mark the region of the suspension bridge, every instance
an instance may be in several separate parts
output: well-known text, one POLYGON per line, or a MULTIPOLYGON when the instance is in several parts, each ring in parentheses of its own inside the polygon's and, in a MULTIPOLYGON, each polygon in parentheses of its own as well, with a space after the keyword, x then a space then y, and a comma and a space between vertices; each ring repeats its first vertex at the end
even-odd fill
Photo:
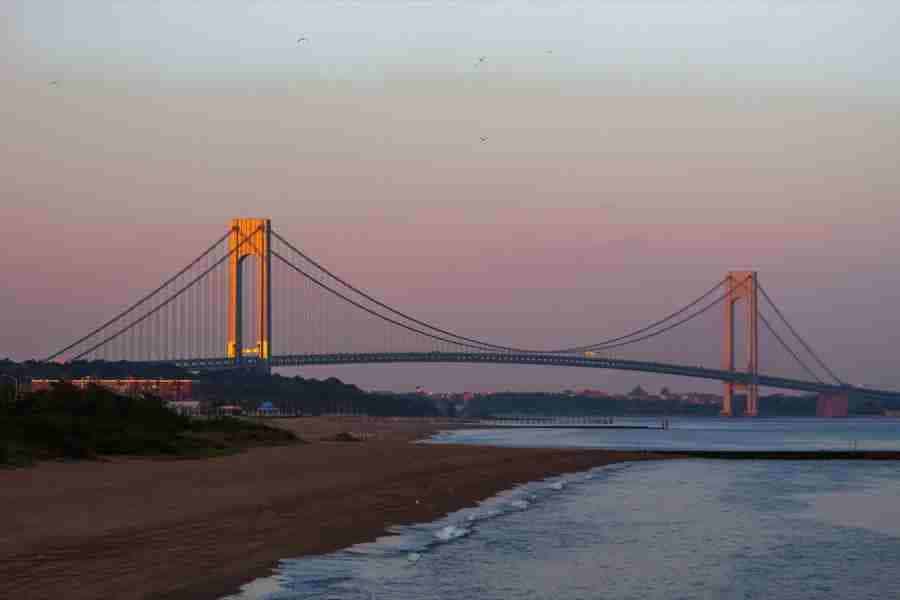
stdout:
POLYGON ((227 369, 264 369, 318 365, 409 363, 461 363, 535 365, 605 369, 672 375, 723 382, 724 392, 722 414, 733 415, 735 392, 745 393, 745 415, 756 416, 760 387, 833 395, 856 395, 876 399, 900 399, 900 392, 855 386, 843 381, 791 324, 753 271, 734 271, 675 311, 623 334, 593 342, 551 348, 523 348, 452 331, 392 306, 333 272, 276 232, 268 219, 234 219, 230 228, 200 255, 140 299, 84 335, 49 355, 47 361, 125 361, 139 365, 176 365, 196 372, 227 369), (723 333, 722 344, 709 343, 723 333), (666 360, 656 357, 661 351, 670 355, 666 360), (694 364, 684 364, 687 356, 694 357, 694 364))

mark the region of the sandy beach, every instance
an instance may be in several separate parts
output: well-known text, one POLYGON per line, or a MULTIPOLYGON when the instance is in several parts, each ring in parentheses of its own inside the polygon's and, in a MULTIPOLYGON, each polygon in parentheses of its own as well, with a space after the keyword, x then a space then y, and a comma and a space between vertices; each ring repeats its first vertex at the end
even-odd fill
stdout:
POLYGON ((409 442, 449 425, 421 420, 373 420, 357 418, 304 418, 278 421, 312 443, 283 447, 255 448, 239 455, 203 460, 117 459, 71 463, 47 462, 32 468, 0 471, 0 598, 134 599, 143 598, 201 599, 222 597, 254 577, 268 575, 279 559, 331 551, 379 537, 389 525, 429 521, 521 483, 618 461, 653 458, 642 454, 596 450, 511 449, 413 444, 409 442), (322 441, 345 430, 367 439, 360 442, 322 441))

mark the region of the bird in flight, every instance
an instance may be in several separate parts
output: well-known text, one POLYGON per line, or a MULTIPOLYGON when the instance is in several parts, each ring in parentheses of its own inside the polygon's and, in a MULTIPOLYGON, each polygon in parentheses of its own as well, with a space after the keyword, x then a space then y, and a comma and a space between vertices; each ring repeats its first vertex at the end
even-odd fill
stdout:
POLYGON ((480 138, 480 142, 483 143, 485 143, 488 139, 488 137, 486 136, 481 136, 480 138))
POLYGON ((476 66, 477 66, 487 61, 485 56, 481 56, 480 58, 479 56, 477 63, 476 61, 476 66))
POLYGON ((304 42, 308 41, 308 38, 304 36, 302 36, 297 38, 297 42, 296 42, 298 45, 304 42))
POLYGON ((54 81, 50 81, 49 85, 53 86, 57 86, 59 85, 59 81, 57 80, 52 80, 54 81))

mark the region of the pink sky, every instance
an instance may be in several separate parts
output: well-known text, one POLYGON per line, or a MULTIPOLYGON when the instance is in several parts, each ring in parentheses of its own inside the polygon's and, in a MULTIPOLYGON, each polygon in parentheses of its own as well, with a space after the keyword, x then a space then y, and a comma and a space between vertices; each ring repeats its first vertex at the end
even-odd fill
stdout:
MULTIPOLYGON (((780 65, 764 51, 737 46, 704 64, 704 48, 687 48, 681 67, 662 60, 690 36, 672 32, 662 17, 648 23, 671 36, 666 43, 623 38, 615 61, 564 13, 553 15, 559 43, 541 65, 522 34, 490 38, 492 14, 459 49, 398 33, 436 25, 420 12, 379 40, 358 39, 350 49, 331 40, 345 35, 321 9, 304 30, 315 44, 298 59, 294 31, 284 31, 278 14, 257 14, 238 54, 228 54, 225 28, 187 43, 174 26, 194 23, 195 13, 165 2, 143 31, 125 8, 109 14, 98 4, 80 16, 49 17, 54 2, 15 2, 7 10, 13 33, 0 47, 13 60, 1 66, 0 231, 6 251, 0 255, 0 355, 20 359, 42 356, 137 297, 202 250, 236 216, 268 216, 283 235, 351 280, 402 308, 456 330, 512 343, 554 346, 615 333, 669 311, 717 281, 730 268, 755 267, 807 338, 851 381, 900 387, 895 348, 900 332, 897 258, 900 254, 900 132, 897 46, 880 37, 880 25, 855 12, 847 29, 799 40, 780 65), (118 23, 120 36, 90 37, 90 15, 118 23), (833 50, 831 70, 815 62, 816 50, 833 50), (471 58, 490 53, 489 67, 475 72, 471 58), (283 48, 272 48, 266 34, 290 35, 283 48), (874 46, 871 62, 856 55, 868 39, 874 46)), ((622 387, 641 378, 605 373, 477 367, 346 368, 310 371, 376 387, 454 389, 622 387)), ((740 31, 783 43, 778 30, 749 19, 740 31)), ((774 17, 786 31, 807 21, 789 14, 774 17)))

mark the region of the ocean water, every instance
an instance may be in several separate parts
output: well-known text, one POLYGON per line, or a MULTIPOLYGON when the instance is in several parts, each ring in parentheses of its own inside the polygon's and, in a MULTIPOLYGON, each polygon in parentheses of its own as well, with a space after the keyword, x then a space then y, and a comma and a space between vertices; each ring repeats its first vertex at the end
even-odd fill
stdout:
MULTIPOLYGON (((431 523, 397 528, 380 540, 324 556, 283 560, 273 576, 249 583, 233 599, 505 599, 759 599, 790 600, 827 598, 900 599, 900 464, 892 462, 676 460, 617 464, 527 484, 431 523)), ((530 445, 537 438, 545 445, 575 446, 584 444, 585 431, 498 431, 458 432, 437 438, 484 442, 486 436, 503 445, 530 445)), ((836 433, 808 432, 805 443, 822 444, 836 433)), ((872 442, 886 443, 878 424, 872 442)), ((794 445, 801 437, 785 436, 794 445)))
POLYGON ((580 429, 476 429, 447 431, 435 437, 431 442, 530 447, 574 447, 646 450, 900 450, 900 419, 879 417, 842 419, 784 418, 743 419, 674 417, 668 418, 669 430, 656 429, 662 423, 660 418, 616 418, 615 425, 649 426, 655 429, 606 429, 602 428, 580 429))

